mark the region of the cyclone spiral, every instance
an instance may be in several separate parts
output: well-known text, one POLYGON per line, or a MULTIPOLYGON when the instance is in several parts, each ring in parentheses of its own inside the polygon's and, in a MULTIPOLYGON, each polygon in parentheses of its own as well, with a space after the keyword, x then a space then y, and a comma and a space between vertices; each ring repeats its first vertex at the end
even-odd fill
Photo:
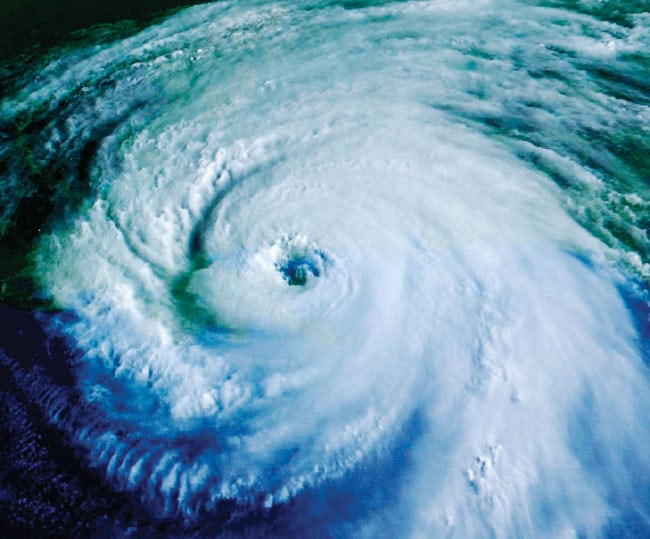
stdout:
MULTIPOLYGON (((68 51, 1 105, 4 120, 46 108, 50 119, 35 142, 34 163, 72 162, 65 184, 85 180, 89 196, 37 238, 32 258, 40 289, 57 307, 49 329, 69 336, 79 353, 73 369, 79 401, 58 393, 42 400, 51 417, 118 491, 133 492, 158 517, 207 518, 227 500, 243 511, 269 512, 306 498, 302 525, 323 536, 600 537, 650 529, 650 383, 643 339, 628 303, 648 279, 645 193, 629 193, 608 183, 584 133, 641 129, 650 117, 648 103, 609 96, 585 75, 588 66, 644 52, 650 20, 643 13, 621 28, 587 14, 523 2, 453 2, 441 1, 370 4, 353 10, 339 4, 224 2, 187 9, 138 34, 112 44, 68 51), (332 489, 354 499, 341 517, 316 508, 319 491, 332 489), (614 220, 630 242, 611 232, 614 220)), ((22 169, 9 166, 7 180, 18 186, 22 169)), ((2 154, 12 163, 10 142, 2 154)))

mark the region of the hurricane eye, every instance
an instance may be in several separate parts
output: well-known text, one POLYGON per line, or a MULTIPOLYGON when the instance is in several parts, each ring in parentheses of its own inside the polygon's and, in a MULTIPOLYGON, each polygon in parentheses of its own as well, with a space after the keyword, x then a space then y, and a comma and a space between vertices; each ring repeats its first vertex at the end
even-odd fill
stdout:
POLYGON ((283 263, 278 265, 277 268, 289 286, 306 286, 308 279, 320 277, 321 273, 318 262, 313 256, 301 256, 303 257, 289 258, 283 263))

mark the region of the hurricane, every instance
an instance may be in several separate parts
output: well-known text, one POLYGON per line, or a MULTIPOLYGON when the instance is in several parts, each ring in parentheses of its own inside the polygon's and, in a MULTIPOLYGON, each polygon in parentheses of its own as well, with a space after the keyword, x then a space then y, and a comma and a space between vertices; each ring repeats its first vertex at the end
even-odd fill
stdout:
MULTIPOLYGON (((129 36, 55 49, 35 66, 12 76, 0 102, 0 230, 6 243, 2 291, 5 320, 26 312, 44 346, 38 357, 23 357, 8 340, 1 346, 3 438, 13 474, 38 460, 45 478, 60 477, 45 464, 57 458, 45 431, 98 486, 91 491, 70 479, 53 480, 58 492, 86 492, 83 533, 99 536, 104 525, 112 536, 291 537, 581 537, 641 537, 650 535, 650 325, 648 318, 650 190, 650 15, 644 2, 481 0, 412 0, 401 2, 218 2, 183 9, 129 36), (128 513, 99 503, 113 496, 129 506, 128 513), (26 222, 37 213, 37 229, 27 242, 26 222)), ((63 502, 25 501, 8 472, 1 475, 2 501, 15 521, 38 513, 43 530, 63 502)))

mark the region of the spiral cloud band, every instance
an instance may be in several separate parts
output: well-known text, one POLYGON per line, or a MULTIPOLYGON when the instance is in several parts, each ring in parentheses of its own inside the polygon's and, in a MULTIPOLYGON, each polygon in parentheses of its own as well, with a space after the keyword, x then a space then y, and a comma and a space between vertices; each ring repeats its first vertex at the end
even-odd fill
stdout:
POLYGON ((67 432, 118 490, 133 492, 159 517, 206 518, 228 500, 245 512, 299 507, 285 534, 385 537, 620 537, 650 528, 650 382, 642 338, 628 301, 647 279, 646 238, 637 218, 645 210, 644 193, 631 195, 599 173, 584 133, 632 129, 650 118, 648 106, 608 95, 585 75, 588 67, 648 48, 649 19, 639 14, 627 28, 585 14, 523 2, 452 2, 436 0, 384 4, 353 9, 344 5, 226 2, 192 8, 121 42, 65 53, 1 107, 4 118, 48 107, 53 118, 43 131, 36 159, 46 163, 94 141, 93 159, 70 172, 70 183, 85 175, 92 195, 39 239, 33 256, 42 288, 61 310, 51 327, 70 336, 80 353, 74 370, 81 403, 57 393, 47 401, 53 422, 67 432), (318 492, 347 501, 340 513, 319 506, 318 492), (624 244, 606 228, 614 221, 637 243, 624 244))

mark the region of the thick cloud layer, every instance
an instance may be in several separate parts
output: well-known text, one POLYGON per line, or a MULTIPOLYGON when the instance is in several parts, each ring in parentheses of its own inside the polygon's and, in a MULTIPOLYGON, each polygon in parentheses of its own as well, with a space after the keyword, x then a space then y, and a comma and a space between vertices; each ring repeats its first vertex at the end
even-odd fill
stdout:
POLYGON ((613 62, 646 46, 648 23, 641 15, 626 29, 582 15, 517 2, 410 2, 353 10, 339 6, 227 3, 192 8, 122 43, 69 54, 50 64, 36 81, 1 106, 5 117, 46 106, 64 111, 43 132, 42 161, 102 131, 87 174, 92 193, 80 209, 40 239, 34 257, 42 289, 68 314, 52 327, 71 336, 80 352, 75 377, 84 402, 73 406, 52 398, 52 420, 88 451, 91 460, 119 490, 134 491, 156 515, 206 519, 222 500, 235 500, 244 511, 290 507, 286 533, 317 532, 345 536, 560 537, 597 536, 649 529, 650 382, 636 325, 625 302, 648 272, 644 257, 647 240, 637 218, 647 208, 643 192, 632 195, 585 163, 586 133, 638 125, 649 115, 647 106, 610 96, 584 77, 584 65, 613 62), (609 233, 612 219, 630 242, 609 233), (569 180, 562 190, 551 178, 569 180))

